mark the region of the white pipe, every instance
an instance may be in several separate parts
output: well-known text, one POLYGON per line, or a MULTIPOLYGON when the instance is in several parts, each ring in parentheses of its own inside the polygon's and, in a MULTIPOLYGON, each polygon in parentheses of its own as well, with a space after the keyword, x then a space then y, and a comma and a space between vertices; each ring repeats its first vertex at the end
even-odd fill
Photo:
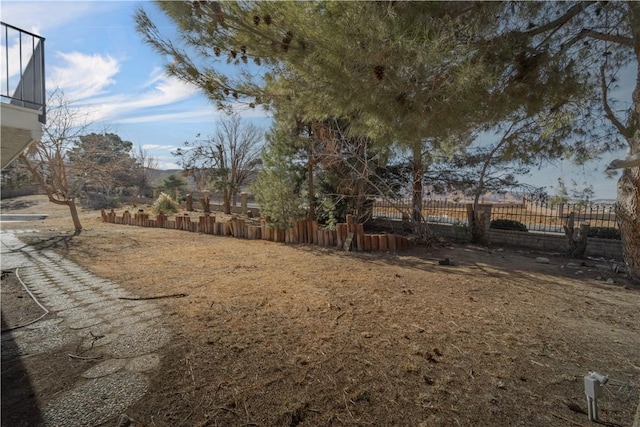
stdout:
POLYGON ((34 320, 27 323, 8 328, 1 330, 2 333, 14 330, 25 327, 34 323, 40 320, 48 314, 49 314, 49 310, 46 309, 35 297, 25 284, 20 277, 18 273, 18 268, 16 268, 15 274, 19 281, 22 285, 25 290, 30 296, 37 305, 44 310, 44 314, 34 320))

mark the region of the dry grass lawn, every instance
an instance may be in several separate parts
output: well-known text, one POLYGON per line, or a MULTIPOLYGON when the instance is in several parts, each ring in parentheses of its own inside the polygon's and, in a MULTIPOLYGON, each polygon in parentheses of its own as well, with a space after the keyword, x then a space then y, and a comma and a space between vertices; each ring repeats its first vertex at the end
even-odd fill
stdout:
POLYGON ((626 384, 621 387, 611 385, 599 403, 600 418, 609 425, 630 426, 637 406, 640 383, 640 289, 627 285, 623 278, 595 268, 596 260, 577 270, 566 267, 568 260, 551 256, 551 264, 535 264, 536 254, 508 249, 502 252, 470 246, 419 248, 400 254, 350 253, 307 245, 289 245, 175 231, 103 224, 98 212, 82 212, 85 231, 78 237, 61 239, 72 228, 65 211, 34 197, 2 202, 3 212, 51 212, 51 217, 44 221, 3 226, 40 229, 39 235, 20 235, 32 244, 53 247, 96 273, 113 280, 141 296, 187 292, 187 298, 158 300, 175 330, 175 341, 164 351, 162 368, 153 381, 153 389, 127 413, 144 426, 319 426, 338 425, 411 426, 557 426, 588 425, 582 376, 596 370, 626 384), (453 266, 439 266, 437 259, 451 258, 453 266))

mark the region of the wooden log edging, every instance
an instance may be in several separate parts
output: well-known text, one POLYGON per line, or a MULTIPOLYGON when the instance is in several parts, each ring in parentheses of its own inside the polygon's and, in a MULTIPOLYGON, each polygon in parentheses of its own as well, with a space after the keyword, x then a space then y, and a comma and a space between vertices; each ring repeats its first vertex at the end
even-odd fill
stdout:
POLYGON ((121 225, 169 229, 254 240, 264 240, 289 244, 313 244, 325 247, 330 247, 363 252, 396 252, 411 248, 411 243, 407 237, 393 234, 365 234, 363 224, 355 223, 352 215, 347 215, 346 222, 336 224, 335 229, 320 228, 318 222, 306 219, 295 222, 290 229, 282 230, 269 227, 267 219, 262 219, 259 225, 246 224, 245 219, 234 216, 227 221, 216 221, 216 216, 206 213, 197 217, 193 217, 188 214, 176 215, 172 221, 165 215, 161 213, 150 219, 149 214, 139 210, 132 215, 128 210, 118 216, 112 208, 109 212, 102 208, 101 213, 103 222, 121 225))

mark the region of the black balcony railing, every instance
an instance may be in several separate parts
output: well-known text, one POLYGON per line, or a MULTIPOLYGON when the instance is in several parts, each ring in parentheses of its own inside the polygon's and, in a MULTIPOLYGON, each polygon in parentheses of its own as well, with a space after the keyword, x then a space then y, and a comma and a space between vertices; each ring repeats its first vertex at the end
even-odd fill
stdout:
POLYGON ((40 111, 40 122, 45 124, 46 118, 45 68, 44 53, 44 38, 0 21, 0 42, 2 46, 0 85, 0 95, 3 101, 22 107, 40 111))

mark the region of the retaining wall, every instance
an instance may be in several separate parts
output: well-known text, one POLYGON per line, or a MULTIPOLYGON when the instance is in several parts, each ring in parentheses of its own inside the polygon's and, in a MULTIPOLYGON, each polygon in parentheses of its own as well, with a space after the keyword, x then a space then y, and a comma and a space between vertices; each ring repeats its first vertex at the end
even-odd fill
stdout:
POLYGON ((298 243, 315 244, 321 246, 335 247, 345 250, 353 250, 371 252, 396 252, 410 247, 411 243, 407 237, 389 233, 365 234, 363 224, 356 224, 352 215, 346 215, 346 223, 338 223, 334 230, 320 228, 317 221, 304 220, 298 221, 290 229, 284 230, 275 229, 268 226, 266 219, 250 222, 242 218, 233 216, 229 219, 222 219, 210 214, 196 215, 183 214, 170 217, 160 214, 153 217, 141 210, 135 213, 127 211, 118 216, 113 209, 108 212, 103 209, 101 213, 103 221, 107 223, 146 227, 162 228, 241 238, 252 240, 259 239, 287 243, 298 243))
MULTIPOLYGON (((517 231, 489 229, 489 240, 491 245, 506 245, 526 247, 544 251, 565 253, 567 250, 567 241, 565 236, 532 232, 523 232, 517 231)), ((612 239, 588 238, 586 254, 589 256, 602 257, 609 259, 623 259, 623 254, 622 245, 621 241, 612 239)))

